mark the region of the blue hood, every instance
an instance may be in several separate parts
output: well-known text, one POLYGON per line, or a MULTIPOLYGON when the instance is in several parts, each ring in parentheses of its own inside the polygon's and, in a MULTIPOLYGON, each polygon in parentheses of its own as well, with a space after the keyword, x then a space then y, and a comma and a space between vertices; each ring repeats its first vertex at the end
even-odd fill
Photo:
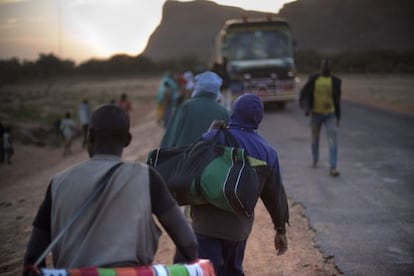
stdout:
POLYGON ((233 104, 232 108, 232 112, 229 121, 229 128, 234 127, 248 129, 252 130, 256 130, 263 118, 264 111, 263 104, 262 100, 254 94, 244 94, 239 97, 236 100, 233 104))

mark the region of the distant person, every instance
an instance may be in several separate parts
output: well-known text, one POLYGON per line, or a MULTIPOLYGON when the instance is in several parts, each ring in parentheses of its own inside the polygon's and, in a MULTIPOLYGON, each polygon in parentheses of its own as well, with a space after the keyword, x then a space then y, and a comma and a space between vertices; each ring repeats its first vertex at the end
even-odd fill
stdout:
POLYGON ((75 133, 75 124, 72 118, 71 119, 71 114, 72 113, 68 112, 65 115, 65 119, 61 120, 60 129, 62 131, 64 139, 64 147, 63 156, 65 157, 70 154, 72 153, 71 148, 72 143, 75 133))
POLYGON ((195 83, 194 79, 194 75, 191 71, 187 71, 183 73, 183 76, 182 76, 185 81, 184 88, 184 97, 183 95, 184 100, 190 98, 191 94, 194 89, 195 83))
POLYGON ((118 101, 118 106, 122 109, 130 116, 130 112, 132 108, 132 107, 127 95, 124 93, 123 93, 120 98, 119 103, 118 101))
POLYGON ((179 87, 176 81, 171 77, 170 73, 166 72, 163 76, 160 82, 158 89, 156 98, 157 110, 157 121, 160 125, 163 121, 164 111, 164 95, 166 91, 166 87, 165 84, 168 83, 168 90, 172 92, 171 99, 172 113, 174 113, 176 108, 176 105, 180 95, 179 88, 179 87))
POLYGON ((89 105, 89 103, 87 99, 84 99, 80 105, 79 104, 78 113, 79 121, 80 123, 83 137, 82 142, 82 147, 85 148, 86 148, 86 138, 89 124, 91 113, 91 109, 89 105))
POLYGON ((64 141, 64 137, 62 131, 60 127, 61 126, 62 118, 59 117, 54 120, 53 125, 55 132, 54 141, 54 145, 59 146, 60 146, 62 141, 64 141))
POLYGON ((11 132, 9 127, 4 127, 3 138, 3 142, 2 146, 4 154, 4 160, 6 163, 7 164, 12 164, 12 157, 14 154, 14 150, 11 132))
MULTIPOLYGON (((231 146, 239 146, 245 149, 247 155, 259 160, 264 161, 266 166, 256 168, 263 187, 260 196, 272 220, 275 232, 273 243, 278 256, 284 254, 287 250, 286 225, 289 219, 289 214, 287 198, 282 181, 277 153, 273 147, 261 136, 256 132, 263 117, 263 104, 260 98, 252 94, 245 94, 235 99, 227 128, 236 141, 237 145, 227 143, 223 135, 219 136, 219 144, 231 146)), ((191 206, 192 225, 197 237, 199 245, 199 257, 211 259, 215 268, 217 276, 236 275, 245 275, 242 266, 247 240, 253 226, 254 216, 249 217, 237 215, 231 212, 222 210, 210 204, 191 206)), ((212 129, 202 135, 205 140, 213 139, 218 129, 213 128, 227 127, 225 123, 214 122, 212 129)))
POLYGON ((221 78, 216 74, 210 71, 207 71, 199 74, 195 77, 195 88, 191 98, 185 101, 180 105, 168 126, 160 145, 161 148, 176 147, 188 145, 196 141, 209 127, 214 120, 222 120, 227 121, 229 115, 226 109, 216 101, 222 82, 221 78))
MULTIPOLYGON (((171 195, 163 179, 153 168, 141 163, 133 162, 124 162, 115 171, 104 189, 82 215, 62 237, 52 251, 54 267, 63 268, 134 266, 151 265, 157 250, 161 231, 153 217, 153 213, 189 263, 197 258, 197 242, 194 234, 171 195)), ((90 158, 54 175, 50 183, 43 201, 33 222, 33 229, 24 259, 25 271, 31 271, 36 260, 66 224, 75 210, 79 209, 98 181, 102 177, 116 164, 121 162, 123 148, 128 146, 131 140, 129 129, 129 118, 123 110, 114 105, 106 105, 94 111, 90 122, 87 147, 90 158)), ((44 260, 40 266, 45 266, 44 260)))
POLYGON ((229 87, 230 78, 227 71, 227 58, 223 56, 222 63, 216 62, 213 64, 212 71, 219 75, 222 78, 223 82, 221 88, 222 92, 228 89, 229 87))
POLYGON ((311 117, 310 122, 312 134, 312 140, 311 147, 313 160, 312 167, 317 168, 319 157, 319 143, 321 127, 324 125, 326 129, 329 146, 329 175, 336 177, 340 174, 337 169, 337 130, 341 116, 341 79, 331 74, 331 61, 328 59, 323 59, 321 63, 321 72, 311 75, 301 91, 299 100, 301 108, 305 111, 305 115, 311 117))
POLYGON ((230 78, 226 68, 227 68, 227 58, 223 56, 222 63, 216 62, 213 64, 212 71, 219 75, 222 78, 223 82, 221 88, 221 98, 219 101, 225 106, 227 110, 231 111, 232 97, 232 93, 230 88, 229 90, 230 82, 230 78))
POLYGON ((163 99, 163 114, 162 119, 163 117, 163 122, 164 128, 167 128, 169 122, 173 112, 173 92, 168 82, 166 82, 164 83, 165 89, 163 99))

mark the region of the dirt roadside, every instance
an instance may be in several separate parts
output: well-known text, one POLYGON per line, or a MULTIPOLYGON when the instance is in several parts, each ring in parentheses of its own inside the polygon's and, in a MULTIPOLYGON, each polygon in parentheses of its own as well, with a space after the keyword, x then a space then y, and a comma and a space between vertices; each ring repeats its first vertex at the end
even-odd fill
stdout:
MULTIPOLYGON (((87 154, 82 150, 80 141, 75 141, 73 148, 74 153, 66 158, 62 158, 62 149, 46 147, 42 148, 17 144, 13 165, 0 165, 0 212, 1 216, 0 227, 0 275, 20 275, 21 271, 22 260, 31 229, 31 224, 38 207, 42 200, 50 178, 53 174, 75 163, 87 159, 87 154)), ((276 256, 273 246, 274 232, 270 218, 260 200, 256 210, 256 217, 254 227, 248 241, 244 264, 246 275, 341 275, 335 266, 334 258, 324 258, 313 241, 315 233, 310 229, 307 219, 303 214, 303 207, 299 205, 290 205, 290 225, 288 232, 289 251, 283 256, 276 256)), ((131 144, 124 152, 123 159, 128 160, 144 160, 149 149, 157 147, 164 130, 156 124, 154 119, 153 106, 134 103, 134 118, 140 118, 145 114, 144 118, 137 121, 132 130, 133 140, 131 144)), ((163 234, 160 243, 160 247, 155 259, 156 263, 171 263, 174 247, 168 236, 163 234)))
MULTIPOLYGON (((51 176, 55 173, 69 166, 87 158, 87 154, 82 150, 80 141, 75 141, 73 148, 74 153, 66 158, 62 158, 62 149, 53 147, 38 147, 16 144, 16 152, 12 165, 0 165, 0 275, 20 275, 23 256, 31 229, 31 224, 38 207, 41 202, 51 176)), ((256 209, 256 217, 254 227, 248 241, 244 264, 246 275, 340 275, 333 257, 324 258, 314 240, 315 232, 310 228, 302 206, 290 204, 290 226, 288 230, 289 251, 284 255, 277 257, 273 248, 273 239, 274 233, 270 219, 260 201, 256 209)), ((378 78, 367 76, 343 76, 344 96, 346 100, 395 112, 414 115, 414 111, 412 91, 412 78, 391 78, 384 77, 378 78)), ((155 123, 152 104, 135 103, 131 115, 133 126, 132 130, 133 138, 131 145, 124 151, 123 160, 144 160, 149 149, 157 147, 164 130, 155 123)), ((155 260, 158 263, 170 263, 175 248, 168 236, 163 234, 160 243, 160 247, 155 260)))

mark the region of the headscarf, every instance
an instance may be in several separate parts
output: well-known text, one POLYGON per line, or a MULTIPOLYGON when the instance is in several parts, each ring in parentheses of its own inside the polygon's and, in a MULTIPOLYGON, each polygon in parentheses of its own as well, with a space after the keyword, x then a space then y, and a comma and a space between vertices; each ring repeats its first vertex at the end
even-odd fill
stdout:
POLYGON ((206 71, 204 72, 199 74, 195 76, 195 88, 192 94, 192 97, 198 96, 197 95, 202 92, 205 92, 213 94, 217 97, 220 91, 221 83, 222 85, 222 79, 215 73, 210 71, 206 71))

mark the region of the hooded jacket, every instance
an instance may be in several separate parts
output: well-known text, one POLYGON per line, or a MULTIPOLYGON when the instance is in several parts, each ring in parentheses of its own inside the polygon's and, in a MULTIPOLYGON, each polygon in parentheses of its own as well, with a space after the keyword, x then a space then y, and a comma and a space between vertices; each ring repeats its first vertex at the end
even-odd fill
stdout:
MULTIPOLYGON (((289 217, 286 193, 282 184, 277 154, 274 148, 262 137, 257 132, 258 127, 263 118, 263 104, 259 97, 252 94, 244 94, 237 99, 234 103, 228 126, 229 131, 234 137, 240 147, 244 148, 248 155, 255 158, 266 162, 266 167, 258 171, 263 187, 260 197, 271 217, 275 228, 279 232, 284 233, 285 229, 285 225, 288 221, 289 217)), ((193 228, 196 233, 217 238, 236 241, 246 240, 252 229, 254 217, 242 217, 226 211, 221 210, 211 205, 202 205, 198 206, 192 206, 192 216, 193 228)), ((212 139, 217 130, 212 130, 202 135, 203 139, 212 139)), ((226 145, 223 135, 219 140, 220 144, 226 145)), ((230 146, 238 146, 232 145, 226 144, 230 146)))

